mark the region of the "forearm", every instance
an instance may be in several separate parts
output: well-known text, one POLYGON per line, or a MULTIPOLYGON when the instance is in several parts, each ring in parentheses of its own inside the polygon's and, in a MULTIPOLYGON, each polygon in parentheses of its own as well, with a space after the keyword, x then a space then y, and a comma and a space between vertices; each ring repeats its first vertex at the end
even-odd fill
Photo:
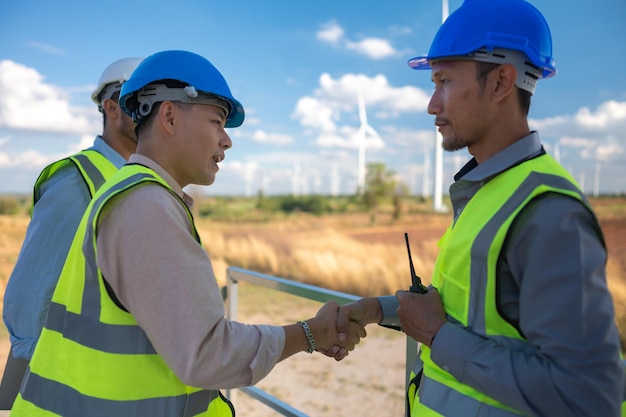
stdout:
MULTIPOLYGON (((285 333, 285 344, 281 355, 278 361, 281 361, 295 354, 309 349, 309 342, 303 328, 300 324, 295 323, 290 325, 283 326, 285 333)), ((315 331, 311 330, 311 334, 315 335, 315 331)))

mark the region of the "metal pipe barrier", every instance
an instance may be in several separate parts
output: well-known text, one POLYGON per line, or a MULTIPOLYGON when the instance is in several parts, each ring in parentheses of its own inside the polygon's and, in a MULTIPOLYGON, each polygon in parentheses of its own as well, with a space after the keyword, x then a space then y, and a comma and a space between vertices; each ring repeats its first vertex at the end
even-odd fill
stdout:
MULTIPOLYGON (((238 285, 240 281, 320 302, 335 301, 340 305, 348 303, 359 299, 359 296, 315 286, 236 267, 228 267, 226 271, 227 284, 226 305, 226 315, 231 320, 237 320, 238 296, 238 285)), ((239 387, 238 390, 252 397, 285 416, 292 417, 308 417, 308 415, 294 408, 273 396, 256 387, 239 387)), ((405 379, 407 386, 417 352, 417 342, 410 337, 406 337, 406 356, 405 379)), ((230 390, 226 390, 226 395, 229 399, 232 394, 230 390)))

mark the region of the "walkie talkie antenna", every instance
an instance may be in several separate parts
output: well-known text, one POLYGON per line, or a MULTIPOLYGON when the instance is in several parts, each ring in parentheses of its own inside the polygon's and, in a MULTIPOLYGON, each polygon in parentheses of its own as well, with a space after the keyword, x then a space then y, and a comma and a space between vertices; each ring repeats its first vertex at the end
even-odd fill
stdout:
POLYGON ((406 245, 408 254, 412 284, 408 292, 421 293, 426 293, 427 289, 421 282, 420 278, 415 272, 410 249, 408 234, 406 231, 404 235, 405 237, 406 245))

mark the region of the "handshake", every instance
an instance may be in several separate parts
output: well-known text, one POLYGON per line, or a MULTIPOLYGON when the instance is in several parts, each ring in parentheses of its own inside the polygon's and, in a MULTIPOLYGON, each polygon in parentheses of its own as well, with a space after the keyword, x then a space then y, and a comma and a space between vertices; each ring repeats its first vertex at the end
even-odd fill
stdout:
POLYGON ((382 315, 379 304, 376 298, 365 298, 340 307, 336 301, 330 301, 324 304, 313 318, 306 320, 306 325, 300 323, 309 344, 308 352, 317 351, 338 361, 345 358, 367 334, 365 328, 367 324, 380 322, 382 315))
MULTIPOLYGON (((377 297, 365 297, 353 302, 340 306, 335 301, 330 301, 323 305, 314 317, 306 321, 307 325, 298 330, 302 333, 303 328, 308 342, 308 352, 315 350, 339 361, 346 357, 366 335, 365 325, 383 322, 383 314, 380 302, 377 297)), ((395 297, 390 296, 397 306, 396 313, 401 329, 406 335, 427 346, 431 346, 434 337, 447 320, 441 297, 437 290, 431 287, 423 293, 409 292, 400 290, 396 292, 395 297)))

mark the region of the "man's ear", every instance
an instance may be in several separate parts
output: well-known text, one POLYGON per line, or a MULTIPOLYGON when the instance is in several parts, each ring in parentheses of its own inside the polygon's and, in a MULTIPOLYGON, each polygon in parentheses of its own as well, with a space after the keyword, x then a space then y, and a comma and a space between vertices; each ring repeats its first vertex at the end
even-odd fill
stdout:
POLYGON ((158 121, 162 128, 167 132, 172 135, 175 133, 174 125, 176 114, 176 108, 174 104, 170 101, 165 101, 160 104, 157 115, 158 121))
POLYGON ((498 67, 494 72, 496 77, 496 84, 495 89, 493 92, 494 99, 497 101, 501 101, 509 95, 515 92, 515 82, 517 78, 517 70, 514 65, 510 64, 503 64, 498 67))
POLYGON ((102 103, 102 107, 107 116, 107 118, 119 118, 120 116, 121 109, 117 103, 114 100, 110 99, 105 99, 102 103))

